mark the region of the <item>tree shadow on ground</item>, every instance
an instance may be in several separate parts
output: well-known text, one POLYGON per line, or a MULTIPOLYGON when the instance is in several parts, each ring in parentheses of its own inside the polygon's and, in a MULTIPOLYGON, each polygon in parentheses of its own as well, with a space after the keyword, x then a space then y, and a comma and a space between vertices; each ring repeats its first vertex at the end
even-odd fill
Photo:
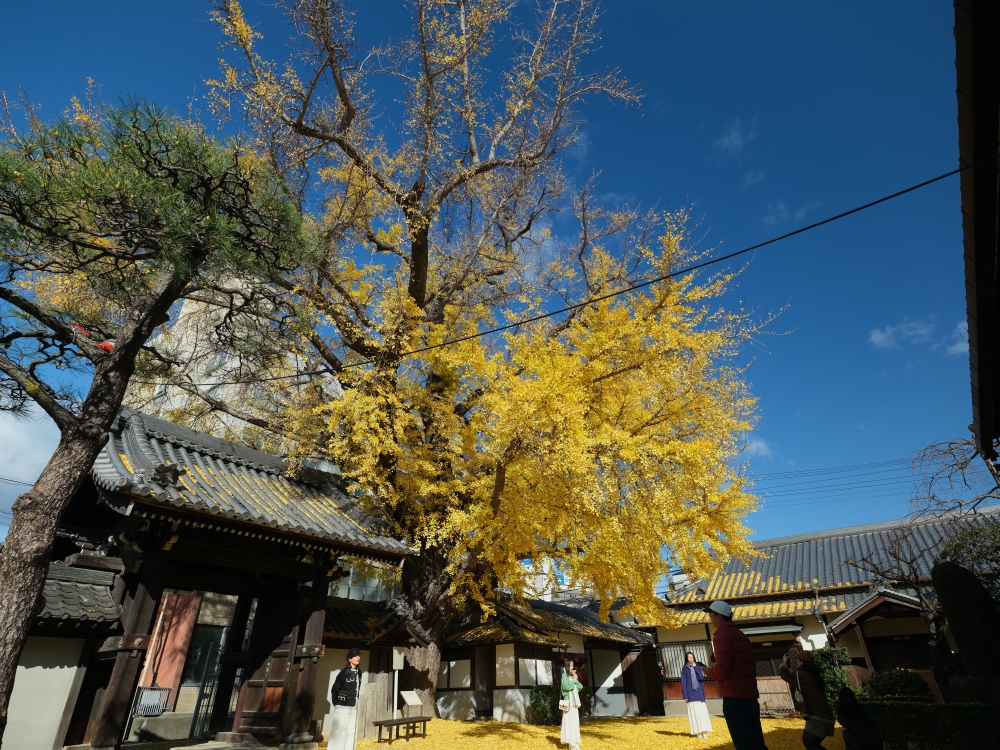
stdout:
POLYGON ((502 737, 506 739, 513 738, 524 738, 525 734, 523 730, 524 726, 531 726, 512 722, 488 721, 470 723, 467 728, 463 727, 461 733, 464 736, 480 739, 492 737, 502 737))

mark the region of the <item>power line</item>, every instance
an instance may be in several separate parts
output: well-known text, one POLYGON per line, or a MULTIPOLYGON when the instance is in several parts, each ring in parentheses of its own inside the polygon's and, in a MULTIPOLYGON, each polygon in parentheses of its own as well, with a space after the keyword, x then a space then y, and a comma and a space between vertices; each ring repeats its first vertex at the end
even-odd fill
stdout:
POLYGON ((905 470, 906 474, 902 478, 912 478, 912 474, 907 467, 885 469, 880 471, 866 472, 826 476, 799 482, 791 482, 783 481, 778 484, 773 484, 766 481, 753 480, 756 487, 762 486, 771 490, 778 490, 792 488, 852 481, 866 477, 891 478, 885 475, 896 475, 905 470))
MULTIPOLYGON (((680 276, 745 254, 842 219, 915 191, 997 158, 1000 153, 955 169, 856 207, 800 228, 707 261, 695 264, 671 273, 647 279, 622 289, 562 308, 537 315, 498 327, 404 352, 394 357, 399 359, 501 332, 570 312, 680 276)), ((191 384, 200 387, 212 387, 226 385, 236 385, 301 377, 301 373, 287 376, 276 376, 243 381, 191 384)), ((377 359, 373 358, 343 365, 341 369, 355 368, 375 363, 377 359)), ((313 374, 334 374, 336 369, 318 371, 313 374)), ((170 385, 170 383, 147 383, 153 385, 170 385)))
POLYGON ((901 479, 887 479, 879 481, 866 481, 843 484, 839 484, 800 490, 790 490, 771 493, 765 492, 756 493, 763 497, 801 497, 838 493, 849 493, 874 488, 883 488, 913 486, 911 480, 901 479))
POLYGON ((858 484, 882 484, 886 482, 893 484, 913 484, 913 478, 908 475, 899 476, 892 474, 885 476, 874 474, 857 474, 853 476, 841 478, 834 481, 783 485, 779 487, 772 487, 755 485, 754 489, 761 494, 785 495, 800 492, 813 492, 834 487, 848 487, 858 484))
POLYGON ((0 483, 13 484, 26 486, 30 487, 35 485, 32 483, 22 481, 11 478, 0 476, 0 483))
POLYGON ((893 459, 884 461, 850 465, 793 471, 759 474, 754 474, 751 476, 755 479, 794 477, 829 473, 853 471, 863 469, 874 469, 892 465, 909 464, 911 463, 909 459, 893 459))

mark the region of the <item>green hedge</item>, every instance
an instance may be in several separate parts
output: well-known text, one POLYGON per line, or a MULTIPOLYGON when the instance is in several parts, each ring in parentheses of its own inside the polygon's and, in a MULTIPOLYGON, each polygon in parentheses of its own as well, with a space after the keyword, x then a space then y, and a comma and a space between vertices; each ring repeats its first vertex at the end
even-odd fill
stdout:
POLYGON ((839 693, 842 687, 850 687, 843 667, 851 664, 851 658, 850 651, 843 647, 828 647, 812 651, 815 665, 821 674, 825 684, 825 692, 827 700, 835 714, 839 693))
POLYGON ((874 672, 869 688, 872 695, 877 696, 911 696, 933 700, 933 693, 929 684, 919 674, 900 668, 874 672))
POLYGON ((895 696, 891 699, 867 697, 862 702, 881 734, 888 748, 906 749, 911 744, 920 750, 971 750, 993 746, 1000 728, 989 704, 965 703, 941 704, 902 700, 903 696, 895 696))
MULTIPOLYGON (((547 686, 537 685, 531 688, 530 699, 530 705, 536 717, 541 718, 544 722, 561 721, 562 712, 559 710, 558 703, 561 698, 561 689, 559 685, 547 686)), ((580 692, 581 706, 579 710, 581 717, 589 717, 593 693, 592 688, 585 686, 580 692)))

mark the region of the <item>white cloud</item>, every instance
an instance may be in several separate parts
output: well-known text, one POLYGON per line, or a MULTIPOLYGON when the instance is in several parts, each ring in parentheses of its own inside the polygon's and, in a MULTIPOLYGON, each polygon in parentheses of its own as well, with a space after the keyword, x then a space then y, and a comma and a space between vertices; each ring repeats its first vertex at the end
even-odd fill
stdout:
POLYGON ((968 331, 968 325, 967 321, 961 321, 956 326, 952 334, 953 341, 950 345, 946 346, 946 352, 950 355, 958 355, 967 354, 969 350, 968 331))
POLYGON ((765 457, 769 458, 773 456, 773 450, 765 440, 755 437, 747 440, 742 453, 746 458, 765 457))
POLYGON ((768 208, 763 221, 765 225, 772 226, 776 226, 786 223, 790 217, 790 212, 787 206, 783 200, 768 203, 768 208))
POLYGON ((795 213, 795 220, 799 221, 809 213, 817 208, 821 205, 821 201, 814 201, 814 202, 801 206, 795 213))
POLYGON ((883 349, 898 348, 901 343, 921 344, 930 341, 934 331, 934 324, 928 321, 907 319, 900 323, 893 325, 888 325, 881 329, 877 328, 871 330, 869 340, 876 348, 883 349))
POLYGON ((764 172, 760 170, 748 172, 742 177, 742 188, 747 189, 762 181, 764 177, 764 172))
POLYGON ((751 122, 751 127, 749 131, 745 130, 739 118, 735 118, 727 127, 720 138, 713 143, 715 149, 729 156, 739 156, 745 149, 747 144, 755 138, 756 134, 753 129, 755 121, 751 122))
MULTIPOLYGON (((28 420, 18 420, 6 413, 0 412, 0 476, 24 482, 34 482, 50 457, 58 442, 59 433, 54 423, 47 416, 40 414, 28 420)), ((29 489, 25 486, 0 482, 0 509, 8 510, 19 495, 29 489)), ((5 535, 5 523, 0 527, 5 535)), ((3 514, 0 521, 8 516, 3 514)))
POLYGON ((790 220, 798 222, 821 205, 821 201, 815 201, 802 205, 793 211, 788 205, 784 199, 769 202, 767 210, 763 220, 765 225, 774 227, 782 225, 786 223, 790 220))

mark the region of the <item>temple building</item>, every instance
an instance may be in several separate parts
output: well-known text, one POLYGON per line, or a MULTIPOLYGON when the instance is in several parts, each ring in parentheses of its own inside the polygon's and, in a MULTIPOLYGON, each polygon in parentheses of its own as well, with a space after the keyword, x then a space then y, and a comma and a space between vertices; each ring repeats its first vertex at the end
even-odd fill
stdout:
POLYGON ((527 722, 531 720, 530 697, 532 687, 558 684, 564 660, 573 658, 583 684, 593 691, 592 713, 596 716, 618 716, 661 713, 660 696, 661 681, 650 634, 616 622, 603 622, 598 615, 596 601, 584 598, 558 603, 534 598, 520 602, 503 596, 496 603, 495 612, 484 619, 479 611, 471 612, 448 639, 444 649, 437 686, 437 706, 440 717, 464 720, 487 718, 508 722, 527 722))
MULTIPOLYGON (((658 656, 664 668, 664 705, 666 715, 686 715, 679 682, 685 651, 692 651, 699 660, 710 665, 712 658, 711 638, 714 632, 703 609, 711 602, 722 598, 733 607, 734 621, 751 638, 756 656, 758 681, 762 694, 774 692, 774 703, 761 708, 776 714, 792 710, 784 683, 778 684, 777 670, 783 655, 801 638, 804 648, 816 649, 831 645, 849 648, 854 665, 868 673, 898 667, 926 672, 931 665, 927 628, 916 591, 876 577, 848 562, 869 557, 886 562, 886 551, 902 537, 929 589, 931 568, 945 541, 954 534, 953 518, 942 516, 879 523, 808 533, 756 542, 753 547, 759 555, 747 564, 732 558, 716 576, 692 582, 682 577, 665 598, 666 606, 678 616, 676 628, 655 627, 658 656)), ((721 702, 712 683, 707 684, 709 710, 721 715, 721 702)), ((1000 505, 980 509, 979 518, 1000 517, 1000 505)))
POLYGON ((350 577, 353 561, 397 568, 413 552, 405 543, 384 534, 352 501, 335 466, 311 461, 293 474, 283 459, 124 408, 99 458, 62 518, 39 608, 17 670, 5 743, 20 750, 50 750, 67 746, 113 748, 125 740, 169 740, 217 734, 218 739, 250 739, 271 746, 314 748, 330 718, 329 688, 350 647, 363 648, 363 667, 369 674, 392 669, 392 647, 420 642, 382 592, 350 577))

